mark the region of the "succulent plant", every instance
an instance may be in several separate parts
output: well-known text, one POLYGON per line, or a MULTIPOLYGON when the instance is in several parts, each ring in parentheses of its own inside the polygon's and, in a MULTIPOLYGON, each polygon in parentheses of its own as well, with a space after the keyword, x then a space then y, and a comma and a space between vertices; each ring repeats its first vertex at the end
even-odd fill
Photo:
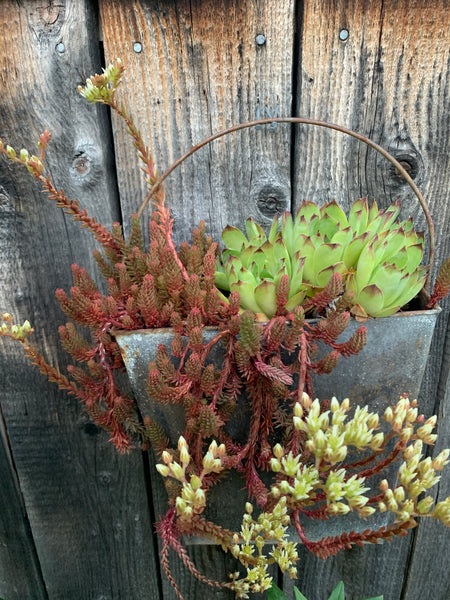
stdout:
POLYGON ((414 230, 412 218, 399 223, 400 201, 396 202, 385 210, 379 210, 375 200, 370 206, 365 198, 354 202, 347 216, 334 200, 319 207, 312 202, 303 201, 294 219, 289 212, 283 213, 280 223, 277 214, 267 237, 262 227, 251 218, 246 221, 247 236, 235 227, 227 226, 222 235, 225 248, 218 262, 215 277, 217 286, 226 292, 239 291, 242 307, 271 319, 281 308, 290 311, 294 306, 306 303, 325 287, 334 273, 339 273, 352 298, 352 314, 361 317, 379 317, 393 314, 412 299, 424 285, 427 267, 419 266, 423 255, 424 235, 414 230), (281 288, 286 280, 286 275, 290 284, 286 302, 280 307, 281 288))

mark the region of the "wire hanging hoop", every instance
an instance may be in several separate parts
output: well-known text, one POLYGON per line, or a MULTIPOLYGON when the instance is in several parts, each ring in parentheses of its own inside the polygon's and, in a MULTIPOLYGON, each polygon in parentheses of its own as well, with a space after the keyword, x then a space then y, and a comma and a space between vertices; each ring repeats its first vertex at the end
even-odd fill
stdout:
POLYGON ((220 131, 202 140, 187 151, 168 167, 158 178, 147 194, 136 215, 141 218, 146 207, 168 176, 187 159, 203 147, 220 138, 232 133, 260 125, 279 123, 301 124, 317 126, 337 131, 348 135, 364 143, 378 152, 392 164, 409 185, 417 198, 425 215, 428 227, 429 243, 429 268, 424 287, 425 291, 429 293, 430 279, 435 253, 435 233, 433 220, 428 205, 419 189, 409 174, 397 159, 386 150, 366 136, 339 125, 329 122, 301 117, 276 117, 241 123, 220 131))

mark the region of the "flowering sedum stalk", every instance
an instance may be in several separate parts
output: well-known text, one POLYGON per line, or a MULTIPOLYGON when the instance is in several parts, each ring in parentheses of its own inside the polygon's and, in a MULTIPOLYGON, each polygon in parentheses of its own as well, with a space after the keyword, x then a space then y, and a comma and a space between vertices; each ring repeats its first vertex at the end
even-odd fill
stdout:
POLYGON ((175 507, 180 529, 186 535, 202 535, 214 538, 247 569, 244 577, 238 572, 230 574, 231 582, 226 586, 234 590, 237 598, 248 598, 248 592, 263 592, 271 587, 272 579, 267 568, 274 563, 292 578, 298 577, 296 539, 288 528, 294 526, 298 536, 308 549, 323 558, 353 543, 369 542, 376 543, 381 539, 389 539, 394 535, 404 535, 405 530, 416 526, 418 518, 425 516, 439 520, 450 527, 450 497, 436 504, 428 492, 440 479, 439 473, 449 461, 450 450, 444 450, 436 458, 424 457, 424 444, 434 444, 436 437, 432 432, 436 423, 435 417, 424 420, 417 410, 417 403, 404 397, 384 412, 383 417, 387 432, 381 432, 378 414, 357 406, 350 417, 351 407, 348 398, 340 402, 335 398, 331 400, 329 409, 325 410, 317 398, 313 401, 305 392, 294 408, 293 427, 304 436, 304 452, 296 453, 278 443, 273 447, 270 465, 274 478, 267 500, 256 516, 253 504, 246 502, 240 531, 221 536, 216 529, 208 531, 208 525, 198 520, 206 507, 207 487, 204 482, 208 475, 225 471, 228 458, 224 446, 213 441, 203 459, 203 469, 199 474, 194 473, 186 441, 181 437, 178 443, 179 462, 175 462, 171 453, 163 452, 163 464, 156 465, 160 474, 176 480, 183 485, 170 501, 175 507), (321 519, 355 512, 364 519, 378 512, 391 512, 394 516, 393 524, 374 531, 368 529, 362 533, 352 533, 311 543, 298 517, 302 515, 321 519), (384 478, 379 485, 379 490, 373 489, 370 479, 396 460, 400 461, 394 487, 384 478), (355 451, 360 459, 355 461, 355 451))

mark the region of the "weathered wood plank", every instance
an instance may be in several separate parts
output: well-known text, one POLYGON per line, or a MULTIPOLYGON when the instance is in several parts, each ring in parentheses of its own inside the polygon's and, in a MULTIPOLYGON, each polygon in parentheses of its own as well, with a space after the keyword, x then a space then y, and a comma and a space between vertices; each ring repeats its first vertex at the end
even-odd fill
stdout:
MULTIPOLYGON (((296 111, 298 115, 336 122, 369 136, 411 167, 411 174, 429 202, 435 219, 438 238, 437 261, 450 254, 448 204, 442 191, 448 188, 450 156, 448 150, 449 118, 449 51, 448 2, 434 1, 429 3, 400 1, 395 3, 347 1, 304 1, 300 17, 296 111), (346 41, 339 39, 341 30, 349 32, 346 41)), ((405 209, 413 214, 418 228, 424 228, 424 219, 409 188, 376 153, 340 134, 300 127, 295 136, 294 206, 304 198, 321 202, 336 198, 346 209, 355 198, 365 195, 376 198, 382 207, 400 196, 405 209)), ((401 598, 409 550, 415 538, 415 531, 409 538, 379 547, 366 547, 343 553, 323 563, 313 557, 303 556, 299 586, 307 597, 316 600, 323 597, 340 579, 344 580, 350 597, 384 593, 385 597, 401 598)), ((428 416, 434 411, 448 312, 446 301, 436 332, 421 396, 421 408, 428 416)), ((433 579, 440 594, 447 594, 439 570, 439 562, 430 557, 426 580, 433 579)), ((435 558, 439 543, 449 535, 443 527, 432 527, 434 546, 426 546, 435 558)), ((405 598, 414 598, 411 585, 405 598)), ((430 523, 426 520, 420 530, 428 530, 430 523)), ((292 589, 292 584, 285 583, 286 590, 292 589)), ((444 446, 449 443, 444 431, 444 446)))
POLYGON ((0 488, 0 589, 5 598, 28 598, 32 600, 47 600, 47 596, 42 579, 33 541, 26 517, 19 485, 13 463, 9 451, 7 435, 2 417, 0 413, 0 472, 2 476, 2 484, 0 488))
MULTIPOLYGON (((162 171, 182 153, 211 133, 236 123, 256 118, 258 102, 263 115, 266 98, 271 115, 279 101, 279 116, 291 114, 292 88, 293 1, 259 2, 253 0, 208 2, 204 0, 186 1, 100 1, 106 60, 121 56, 127 69, 123 90, 126 100, 162 171), (266 41, 260 46, 256 41, 257 35, 263 35, 266 41), (133 50, 137 42, 143 50, 137 54, 133 50)), ((241 225, 249 215, 268 221, 277 210, 290 206, 290 132, 288 125, 280 131, 247 131, 217 142, 199 153, 174 173, 167 183, 168 201, 175 217, 175 237, 184 240, 200 219, 206 219, 210 233, 217 239, 227 223, 241 225)), ((124 128, 116 125, 115 134, 117 166, 122 209, 126 215, 138 208, 145 190, 131 144, 124 138, 124 128)))
MULTIPOLYGON (((439 600, 447 600, 450 596, 450 580, 448 576, 448 571, 450 551, 450 535, 447 530, 443 536, 442 529, 442 524, 424 519, 419 525, 414 542, 413 553, 409 564, 404 596, 404 600, 418 600, 427 597, 439 600)), ((436 413, 439 417, 437 429, 439 436, 438 442, 433 452, 433 457, 444 449, 450 447, 450 323, 449 321, 443 356, 443 366, 437 394, 436 413)), ((442 479, 433 495, 437 503, 450 495, 450 477, 444 471, 442 479)))
MULTIPOLYGON (((279 101, 278 115, 291 115, 292 106, 292 53, 294 29, 293 1, 259 2, 253 0, 208 2, 204 0, 188 1, 140 1, 100 1, 106 61, 121 57, 127 69, 122 94, 162 170, 187 149, 208 135, 235 123, 257 118, 258 103, 263 117, 266 98, 271 115, 279 101), (265 42, 258 46, 257 35, 264 35, 265 42), (142 52, 134 52, 135 43, 141 44, 142 52)), ((167 199, 175 217, 175 236, 177 240, 185 239, 201 218, 206 220, 208 230, 217 239, 226 223, 243 226, 244 219, 251 215, 267 223, 276 211, 290 207, 290 129, 243 132, 230 139, 224 139, 203 150, 172 175, 167 185, 167 199)), ((121 125, 113 121, 118 175, 122 211, 126 215, 137 208, 146 192, 133 149, 121 125)), ((189 548, 199 569, 209 577, 225 581, 234 563, 219 550, 210 548, 189 548)), ((194 580, 175 559, 172 572, 186 598, 233 598, 233 593, 210 589, 194 580)), ((154 481, 154 498, 157 515, 166 511, 165 494, 160 482, 154 481)), ((170 600, 176 596, 163 576, 164 598, 170 600)), ((153 470, 152 478, 159 477, 153 470)))
MULTIPOLYGON (((0 356, 1 400, 12 453, 39 562, 49 599, 60 600, 135 598, 158 598, 158 584, 142 462, 139 451, 128 457, 119 457, 105 436, 90 424, 76 401, 57 391, 22 357, 21 348, 2 338, 2 352, 0 356)), ((108 225, 119 216, 109 128, 106 112, 88 106, 77 94, 76 85, 83 73, 99 70, 100 58, 95 7, 91 1, 71 2, 7 1, 0 3, 0 136, 16 148, 26 147, 34 152, 39 133, 47 128, 53 132, 53 141, 48 151, 49 171, 56 184, 87 207, 91 214, 108 225)), ((57 326, 66 321, 54 297, 56 287, 69 289, 71 284, 70 264, 76 262, 88 268, 94 266, 91 252, 94 246, 90 237, 45 198, 25 171, 2 160, 0 164, 1 207, 0 218, 0 280, 0 311, 10 310, 18 319, 29 318, 37 332, 33 339, 50 362, 63 368, 66 360, 58 341, 57 326)), ((14 580, 0 590, 8 600, 22 600, 27 594, 10 595, 14 580)))

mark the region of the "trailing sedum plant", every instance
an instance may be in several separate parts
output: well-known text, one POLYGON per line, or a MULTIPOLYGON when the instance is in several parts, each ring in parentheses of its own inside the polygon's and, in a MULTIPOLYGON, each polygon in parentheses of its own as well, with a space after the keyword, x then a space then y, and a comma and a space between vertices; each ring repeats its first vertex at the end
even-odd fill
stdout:
MULTIPOLYGON (((315 400, 311 373, 330 373, 338 360, 360 352, 366 342, 367 331, 363 325, 347 341, 337 341, 349 322, 351 311, 359 315, 385 313, 400 304, 420 287, 425 269, 418 266, 422 255, 423 237, 413 232, 410 222, 394 225, 399 206, 395 205, 383 213, 359 200, 347 219, 334 202, 321 209, 305 202, 295 220, 284 214, 279 232, 275 220, 267 240, 259 226, 249 220, 247 227, 248 237, 229 227, 223 235, 228 248, 222 256, 223 269, 218 271, 219 245, 206 236, 204 223, 193 231, 193 242, 176 248, 172 238, 173 223, 157 176, 154 162, 133 121, 115 95, 124 69, 119 61, 88 81, 79 91, 88 101, 106 104, 125 121, 143 164, 155 208, 150 221, 150 246, 146 250, 138 217, 133 214, 128 240, 117 223, 108 231, 45 176, 45 152, 51 137, 47 131, 39 137, 39 156, 16 150, 0 141, 0 151, 9 159, 26 167, 53 201, 91 232, 103 249, 93 253, 108 290, 104 293, 83 268, 72 265, 74 284, 69 293, 57 289, 56 295, 70 322, 59 328, 62 344, 79 366, 69 365, 67 377, 49 363, 30 342, 31 324, 15 325, 10 314, 3 313, 0 335, 16 340, 44 375, 81 401, 94 423, 106 430, 119 451, 126 452, 139 442, 145 450, 152 444, 168 494, 169 509, 156 526, 162 542, 161 563, 180 600, 183 596, 171 574, 168 552, 173 548, 191 573, 207 584, 233 590, 238 598, 269 589, 273 581, 267 568, 275 563, 292 577, 297 577, 298 549, 288 527, 293 527, 306 548, 322 559, 354 544, 373 543, 407 533, 422 516, 436 519, 450 527, 450 498, 436 504, 429 492, 450 457, 446 449, 433 460, 425 457, 424 445, 435 443, 435 417, 425 419, 418 411, 416 401, 402 397, 380 416, 366 407, 350 407, 349 399, 315 400), (160 346, 148 370, 147 392, 157 402, 183 407, 187 426, 174 448, 159 423, 139 413, 134 399, 122 385, 123 360, 113 330, 151 329, 171 326, 174 335, 170 347, 160 346), (210 491, 230 470, 240 474, 248 492, 240 529, 234 532, 212 522, 205 516, 210 491), (238 570, 226 581, 213 581, 197 570, 181 541, 187 536, 210 538, 235 557, 238 570), (389 511, 395 520, 386 526, 310 542, 303 518, 323 519, 354 512, 363 518, 389 511), (237 442, 226 429, 243 394, 251 408, 251 421, 246 442, 237 442), (397 461, 399 482, 392 486, 385 478, 378 489, 373 480, 397 461), (219 343, 225 351, 220 369, 208 359, 219 343), (314 347, 321 341, 330 349, 324 357, 314 360, 314 347), (314 323, 305 321, 305 312, 312 308, 319 318, 314 323), (205 340, 204 327, 216 326, 214 338, 205 340), (215 284, 230 283, 226 299, 215 284), (73 322, 90 330, 89 342, 73 322), (264 312, 265 327, 257 321, 264 312)), ((448 260, 439 274, 430 303, 430 307, 450 291, 450 264, 448 260)))
POLYGON ((391 315, 412 300, 424 286, 427 268, 419 265, 423 257, 424 235, 414 231, 412 219, 401 222, 395 221, 400 211, 400 203, 396 202, 386 210, 379 210, 375 201, 369 206, 366 198, 354 202, 347 217, 335 201, 325 204, 320 209, 313 202, 303 201, 294 219, 289 212, 283 213, 280 225, 276 215, 267 238, 262 227, 249 218, 246 222, 247 237, 237 228, 228 225, 223 232, 222 238, 226 248, 222 253, 215 276, 217 286, 224 291, 239 291, 242 307, 261 315, 263 321, 273 317, 279 309, 280 287, 281 279, 287 276, 289 284, 285 309, 289 311, 301 303, 306 309, 314 306, 313 298, 327 285, 333 274, 340 274, 344 283, 344 290, 350 293, 352 314, 359 317, 379 317, 391 315))

